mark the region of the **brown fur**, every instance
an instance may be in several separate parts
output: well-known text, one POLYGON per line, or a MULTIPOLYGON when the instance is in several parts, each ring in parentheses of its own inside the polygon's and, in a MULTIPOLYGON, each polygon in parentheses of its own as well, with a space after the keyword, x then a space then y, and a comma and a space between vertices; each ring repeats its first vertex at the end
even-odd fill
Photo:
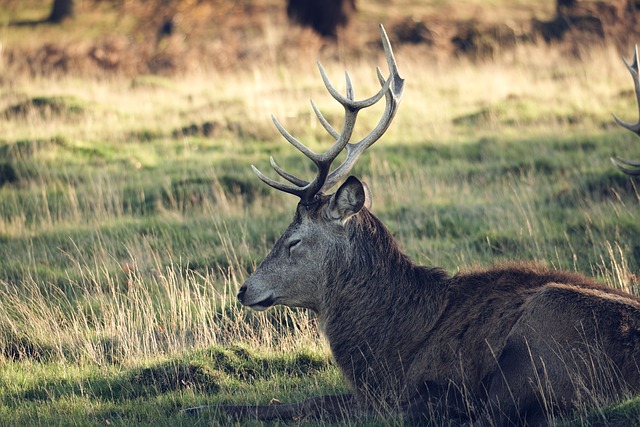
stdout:
MULTIPOLYGON (((310 308, 316 312, 336 362, 354 391, 355 400, 337 399, 353 407, 346 409, 378 413, 382 411, 400 412, 410 418, 453 417, 499 425, 544 424, 551 417, 640 389, 638 358, 640 354, 640 301, 635 296, 603 286, 581 274, 547 269, 537 264, 511 263, 449 276, 443 270, 416 265, 401 250, 385 226, 365 208, 359 180, 350 177, 334 196, 323 196, 313 205, 299 205, 294 221, 237 295, 243 304, 261 310, 277 304, 310 308)), ((346 411, 344 407, 328 408, 337 400, 333 397, 290 405, 274 411, 272 407, 226 410, 231 413, 288 417, 321 405, 323 414, 346 411)))

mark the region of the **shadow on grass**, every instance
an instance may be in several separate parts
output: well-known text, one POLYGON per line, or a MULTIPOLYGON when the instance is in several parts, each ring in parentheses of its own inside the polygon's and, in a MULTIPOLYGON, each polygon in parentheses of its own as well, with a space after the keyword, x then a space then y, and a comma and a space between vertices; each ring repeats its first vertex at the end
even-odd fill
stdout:
POLYGON ((9 22, 8 26, 13 27, 32 27, 44 24, 49 24, 51 23, 46 20, 28 20, 24 21, 21 21, 9 22))
POLYGON ((34 386, 25 390, 14 396, 16 401, 24 400, 35 401, 50 401, 72 396, 85 396, 93 399, 113 401, 122 401, 140 398, 151 398, 167 393, 190 389, 198 392, 215 393, 219 390, 221 378, 218 372, 202 364, 194 362, 171 362, 162 363, 149 367, 135 368, 114 376, 105 376, 95 373, 83 379, 68 379, 50 380, 44 379, 34 386))
POLYGON ((326 368, 329 362, 325 357, 303 352, 293 354, 259 355, 242 346, 215 346, 195 354, 195 360, 172 360, 160 362, 151 366, 133 368, 114 375, 94 370, 84 378, 62 378, 58 379, 42 378, 35 385, 15 393, 9 397, 9 401, 51 401, 71 397, 84 397, 97 400, 121 402, 136 399, 148 399, 170 393, 190 390, 196 393, 216 394, 227 381, 238 381, 249 383, 278 376, 297 377, 305 377, 326 368))

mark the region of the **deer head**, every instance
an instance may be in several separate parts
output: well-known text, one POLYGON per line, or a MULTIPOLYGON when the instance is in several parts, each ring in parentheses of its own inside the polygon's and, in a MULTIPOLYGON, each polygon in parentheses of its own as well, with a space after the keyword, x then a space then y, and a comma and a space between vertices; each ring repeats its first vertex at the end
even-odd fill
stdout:
POLYGON ((362 153, 382 136, 389 126, 396 112, 404 90, 404 80, 400 77, 390 44, 384 28, 379 26, 390 75, 385 79, 378 67, 377 75, 381 88, 375 95, 363 100, 356 100, 351 79, 346 72, 346 95, 342 95, 333 87, 319 62, 318 67, 327 91, 344 107, 344 121, 342 131, 338 132, 333 128, 311 100, 311 105, 318 119, 324 128, 336 141, 325 153, 315 153, 295 138, 272 116, 275 125, 285 139, 313 162, 317 169, 317 174, 310 182, 284 171, 271 156, 270 163, 276 173, 289 183, 284 183, 268 177, 252 165, 253 170, 263 182, 278 190, 300 197, 294 220, 250 278, 243 284, 238 293, 238 298, 242 304, 257 310, 263 310, 277 304, 310 308, 317 311, 317 285, 327 277, 327 254, 331 253, 333 258, 349 258, 349 236, 346 230, 346 224, 371 202, 367 187, 355 177, 349 177, 332 196, 324 194, 346 177, 362 153), (350 141, 359 111, 373 105, 384 97, 386 101, 385 109, 379 122, 369 134, 356 143, 350 141), (347 153, 345 160, 331 171, 331 164, 345 148, 347 153))
MULTIPOLYGON (((623 58, 625 64, 633 78, 634 82, 636 98, 638 105, 640 116, 640 79, 639 81, 640 68, 638 58, 638 46, 636 45, 632 63, 630 64, 623 58)), ((628 175, 640 175, 640 161, 629 160, 617 157, 611 158, 611 160, 615 166, 628 175)), ((613 118, 618 124, 640 136, 640 120, 634 124, 628 123, 623 121, 613 114, 613 118)))

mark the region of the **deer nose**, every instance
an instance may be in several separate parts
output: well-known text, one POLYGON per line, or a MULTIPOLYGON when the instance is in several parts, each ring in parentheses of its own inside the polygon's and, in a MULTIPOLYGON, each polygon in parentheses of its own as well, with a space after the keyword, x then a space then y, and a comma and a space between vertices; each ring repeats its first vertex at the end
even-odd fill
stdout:
POLYGON ((238 300, 242 303, 243 302, 243 298, 246 292, 247 288, 246 284, 244 285, 242 285, 237 294, 237 296, 238 300))

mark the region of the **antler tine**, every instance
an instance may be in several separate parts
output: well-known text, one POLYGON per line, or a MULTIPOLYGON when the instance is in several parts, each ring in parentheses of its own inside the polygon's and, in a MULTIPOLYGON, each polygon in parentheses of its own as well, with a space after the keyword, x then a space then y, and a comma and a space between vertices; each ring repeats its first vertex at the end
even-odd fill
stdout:
POLYGON ((258 177, 260 179, 265 183, 270 186, 278 190, 291 194, 295 195, 302 198, 304 194, 300 188, 281 183, 270 178, 265 175, 258 169, 253 165, 251 165, 252 170, 258 177))
MULTIPOLYGON (((391 84, 391 79, 389 79, 377 93, 369 98, 358 101, 348 97, 350 92, 349 88, 350 80, 347 73, 347 97, 342 95, 333 87, 324 70, 321 64, 318 62, 318 66, 326 88, 335 99, 344 106, 347 111, 355 115, 360 110, 371 106, 378 102, 389 88, 391 84)), ((353 96, 353 92, 351 87, 351 96, 353 96)))
MULTIPOLYGON (((623 56, 623 60, 633 78, 634 82, 636 98, 638 102, 639 118, 640 116, 640 82, 639 78, 640 70, 638 59, 638 46, 636 45, 632 64, 629 64, 623 56)), ((620 125, 627 129, 628 129, 637 134, 640 135, 640 120, 634 124, 628 123, 622 120, 614 114, 613 115, 614 120, 620 125)))
POLYGON ((635 176, 640 175, 640 162, 624 159, 617 157, 611 159, 612 163, 619 169, 626 174, 635 176), (635 166, 632 168, 626 167, 626 165, 631 166, 635 166))
POLYGON ((337 140, 339 138, 339 134, 329 123, 322 114, 314 102, 311 99, 311 104, 314 111, 321 124, 328 133, 337 140))
POLYGON ((334 185, 348 174, 355 164, 362 153, 379 139, 388 128, 397 111, 399 103, 403 95, 404 87, 404 79, 400 77, 391 46, 383 26, 381 24, 380 28, 384 49, 390 73, 389 79, 385 80, 379 68, 376 69, 378 78, 382 88, 379 94, 383 92, 386 97, 386 101, 385 110, 377 126, 365 137, 357 143, 351 143, 347 144, 347 157, 343 163, 330 174, 322 189, 324 191, 334 185))
MULTIPOLYGON (((632 63, 630 64, 623 56, 623 60, 633 79, 638 110, 639 120, 635 123, 629 123, 622 120, 614 114, 612 114, 615 121, 621 126, 635 133, 640 136, 640 68, 638 56, 638 47, 636 44, 632 63)), ((616 158, 611 158, 612 163, 623 172, 630 175, 640 175, 640 162, 614 157, 616 158), (628 166, 633 166, 633 168, 626 167, 628 166)))
POLYGON ((352 82, 350 77, 347 71, 345 71, 346 89, 346 95, 349 100, 353 101, 355 98, 355 93, 354 91, 352 82))
POLYGON ((309 183, 301 179, 292 175, 285 171, 277 164, 272 156, 270 158, 270 163, 273 168, 279 175, 295 185, 299 187, 304 187, 309 183))
POLYGON ((319 155, 308 148, 289 133, 279 122, 272 114, 272 120, 278 130, 285 139, 305 155, 313 160, 313 159, 319 155))
POLYGON ((346 94, 342 95, 334 88, 320 63, 318 63, 318 68, 325 86, 329 92, 343 107, 345 111, 344 125, 341 132, 337 132, 322 114, 312 100, 310 104, 323 127, 335 140, 334 144, 325 153, 316 153, 308 148, 294 137, 272 115, 272 120, 278 130, 286 140, 314 162, 317 168, 317 174, 311 182, 306 181, 286 172, 276 164, 275 160, 271 157, 271 165, 278 175, 290 182, 292 185, 276 181, 266 176, 253 166, 254 171, 262 181, 274 188, 300 197, 302 203, 307 204, 312 203, 317 194, 328 189, 345 176, 351 169, 362 152, 380 138, 387 129, 397 110, 397 106, 402 96, 404 87, 404 80, 398 74, 394 56, 386 33, 381 24, 380 28, 382 40, 390 72, 390 76, 385 80, 378 67, 377 74, 381 87, 377 93, 369 98, 362 100, 355 100, 353 85, 349 74, 345 72, 346 88, 346 94), (349 143, 355 126, 357 115, 360 110, 372 106, 384 96, 386 97, 386 104, 384 113, 378 124, 370 134, 354 145, 349 143), (330 173, 331 165, 346 146, 347 152, 347 158, 337 169, 330 173))

